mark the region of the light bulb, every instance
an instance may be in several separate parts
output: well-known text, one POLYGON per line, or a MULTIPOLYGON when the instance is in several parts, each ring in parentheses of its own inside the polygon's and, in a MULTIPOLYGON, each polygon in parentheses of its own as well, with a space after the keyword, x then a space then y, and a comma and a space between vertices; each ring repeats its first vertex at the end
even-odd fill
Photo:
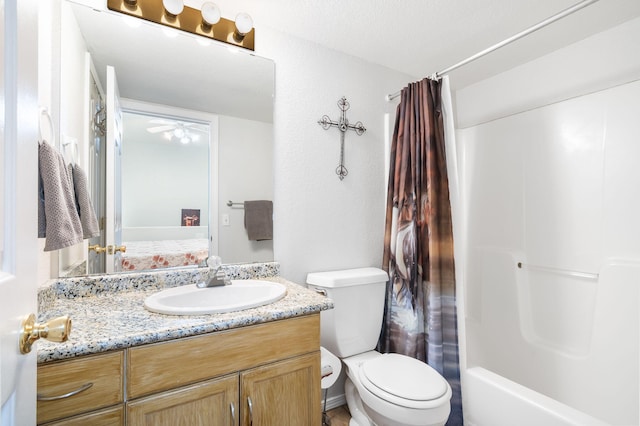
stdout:
POLYGON ((183 144, 188 144, 190 142, 190 138, 187 136, 185 136, 181 138, 180 141, 183 144))
POLYGON ((182 0, 163 0, 162 2, 165 9, 168 13, 174 16, 176 16, 183 12, 184 6, 184 1, 182 0))
POLYGON ((178 138, 183 138, 181 137, 185 136, 185 131, 181 128, 176 128, 173 133, 174 133, 174 137, 175 136, 178 138))
POLYGON ((236 31, 238 35, 243 36, 250 32, 253 27, 253 21, 250 15, 246 13, 242 12, 236 16, 235 21, 236 31))
POLYGON ((219 22, 221 17, 221 13, 220 10, 216 4, 212 2, 206 2, 202 5, 201 12, 203 21, 208 25, 213 25, 219 22))

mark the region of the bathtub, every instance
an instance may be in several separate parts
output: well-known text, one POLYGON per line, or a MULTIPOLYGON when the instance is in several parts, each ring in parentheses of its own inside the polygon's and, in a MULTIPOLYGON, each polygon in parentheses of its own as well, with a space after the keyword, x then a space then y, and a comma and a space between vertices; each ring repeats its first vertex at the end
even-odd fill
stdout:
POLYGON ((481 426, 485 425, 498 426, 561 426, 570 425, 593 426, 604 426, 609 424, 604 422, 505 378, 481 367, 468 368, 463 374, 465 410, 465 424, 469 426, 481 426))
MULTIPOLYGON (((551 98, 513 90, 496 100, 501 106, 502 117, 456 131, 456 145, 460 153, 461 201, 453 226, 458 228, 456 264, 462 263, 462 308, 457 312, 461 331, 461 379, 464 414, 468 424, 483 426, 506 425, 639 425, 640 419, 640 198, 638 194, 640 146, 637 139, 640 132, 640 83, 635 76, 632 82, 597 91, 586 82, 580 90, 591 93, 560 101, 551 98)), ((494 94, 514 81, 530 82, 539 65, 518 67, 457 95, 459 122, 485 98, 479 93, 494 94)), ((598 84, 602 87, 617 80, 619 69, 614 65, 598 84)), ((567 72, 567 79, 554 80, 555 88, 572 86, 573 73, 567 72)), ((580 57, 599 51, 577 45, 570 50, 580 57)))
POLYGON ((609 259, 597 272, 577 275, 558 270, 524 270, 526 259, 522 253, 493 248, 475 248, 470 267, 473 274, 468 278, 469 292, 466 298, 466 318, 467 368, 461 372, 465 424, 478 426, 621 425, 637 425, 639 421, 639 337, 640 263, 609 259))

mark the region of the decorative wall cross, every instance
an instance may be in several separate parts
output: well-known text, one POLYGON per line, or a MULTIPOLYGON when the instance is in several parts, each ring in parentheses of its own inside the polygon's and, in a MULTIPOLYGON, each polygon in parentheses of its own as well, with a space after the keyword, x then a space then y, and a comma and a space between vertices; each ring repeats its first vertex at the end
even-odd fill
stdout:
POLYGON ((344 147, 345 133, 349 130, 354 130, 357 135, 362 135, 366 130, 363 124, 359 121, 354 124, 356 125, 351 125, 346 117, 346 111, 350 108, 350 104, 347 102, 346 97, 343 96, 337 103, 341 111, 341 116, 338 122, 332 121, 326 114, 317 122, 326 130, 332 127, 337 127, 340 132, 341 139, 340 160, 340 164, 336 169, 336 173, 341 181, 348 173, 347 169, 344 165, 344 147))

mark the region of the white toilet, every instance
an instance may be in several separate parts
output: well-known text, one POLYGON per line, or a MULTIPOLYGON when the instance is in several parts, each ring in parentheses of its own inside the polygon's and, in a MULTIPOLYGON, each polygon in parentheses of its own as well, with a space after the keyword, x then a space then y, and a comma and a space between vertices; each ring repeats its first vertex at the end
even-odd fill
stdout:
POLYGON ((306 276, 308 286, 326 294, 334 301, 334 309, 321 312, 321 343, 325 348, 339 357, 346 367, 347 375, 345 394, 352 418, 349 426, 429 426, 444 425, 450 413, 450 400, 452 392, 448 383, 435 369, 420 361, 400 354, 382 354, 374 350, 378 340, 382 324, 386 284, 388 277, 386 272, 377 268, 361 268, 347 270, 311 273, 306 276))

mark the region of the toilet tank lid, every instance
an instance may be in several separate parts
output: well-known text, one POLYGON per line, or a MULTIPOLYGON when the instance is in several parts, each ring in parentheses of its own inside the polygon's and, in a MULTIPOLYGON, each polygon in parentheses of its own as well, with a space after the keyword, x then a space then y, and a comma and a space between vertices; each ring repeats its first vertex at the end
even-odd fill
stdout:
POLYGON ((386 282, 388 279, 388 273, 381 269, 372 267, 361 268, 323 272, 316 272, 307 274, 307 283, 310 284, 328 288, 343 287, 368 284, 379 282, 386 282))

